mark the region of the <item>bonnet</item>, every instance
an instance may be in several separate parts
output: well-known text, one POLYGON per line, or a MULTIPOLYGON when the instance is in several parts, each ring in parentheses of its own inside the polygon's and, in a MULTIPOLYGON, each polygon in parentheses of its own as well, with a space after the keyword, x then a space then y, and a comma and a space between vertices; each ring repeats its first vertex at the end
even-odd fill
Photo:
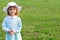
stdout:
POLYGON ((21 10, 21 6, 20 6, 14 2, 9 2, 6 7, 3 8, 3 10, 6 14, 7 13, 7 9, 11 6, 15 6, 17 9, 19 13, 21 10))

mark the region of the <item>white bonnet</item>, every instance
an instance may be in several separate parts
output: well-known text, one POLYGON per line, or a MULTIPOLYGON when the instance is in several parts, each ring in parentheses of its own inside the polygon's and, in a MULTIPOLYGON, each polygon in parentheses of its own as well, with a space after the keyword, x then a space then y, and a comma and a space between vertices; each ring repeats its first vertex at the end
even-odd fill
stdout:
POLYGON ((17 6, 19 5, 14 2, 9 2, 6 7, 3 8, 3 10, 6 14, 7 13, 7 9, 11 6, 16 6, 19 13, 21 10, 21 6, 17 6))

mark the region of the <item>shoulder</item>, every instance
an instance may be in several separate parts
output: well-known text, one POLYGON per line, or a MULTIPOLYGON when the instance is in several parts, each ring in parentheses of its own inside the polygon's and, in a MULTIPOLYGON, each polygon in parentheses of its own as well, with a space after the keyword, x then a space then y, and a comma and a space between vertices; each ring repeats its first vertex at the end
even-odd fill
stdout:
POLYGON ((20 22, 21 22, 21 18, 19 17, 17 17, 17 21, 20 22))
POLYGON ((16 18, 19 20, 21 20, 21 18, 19 17, 16 18))
POLYGON ((8 17, 7 16, 3 19, 6 20, 8 17))
POLYGON ((7 17, 8 16, 4 17, 3 21, 7 21, 7 17))

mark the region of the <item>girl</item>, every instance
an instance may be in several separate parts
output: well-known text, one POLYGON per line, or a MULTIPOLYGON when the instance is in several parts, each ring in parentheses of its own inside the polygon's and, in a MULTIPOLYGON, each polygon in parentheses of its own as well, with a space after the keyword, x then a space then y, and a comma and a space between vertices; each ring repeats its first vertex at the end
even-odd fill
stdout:
POLYGON ((19 6, 14 2, 9 2, 6 8, 5 6, 3 10, 6 14, 7 12, 7 16, 5 17, 3 22, 2 25, 3 30, 6 32, 6 36, 5 40, 22 40, 21 34, 20 33, 22 26, 21 20, 18 16, 18 12, 21 10, 21 6, 19 6))

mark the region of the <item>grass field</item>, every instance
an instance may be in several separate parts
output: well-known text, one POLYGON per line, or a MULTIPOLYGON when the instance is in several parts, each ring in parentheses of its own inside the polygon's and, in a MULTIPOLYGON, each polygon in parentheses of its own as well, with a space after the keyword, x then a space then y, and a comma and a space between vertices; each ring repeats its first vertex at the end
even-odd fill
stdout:
MULTIPOLYGON (((23 25, 22 32, 21 30, 23 40, 60 40, 60 0, 15 0, 13 1, 22 6, 22 11, 20 13, 19 17, 21 17, 23 25)), ((1 25, 3 20, 6 15, 3 11, 3 7, 5 7, 7 3, 12 1, 14 0, 0 0, 0 40, 4 40, 5 36, 5 32, 2 30, 2 26, 1 25)))

